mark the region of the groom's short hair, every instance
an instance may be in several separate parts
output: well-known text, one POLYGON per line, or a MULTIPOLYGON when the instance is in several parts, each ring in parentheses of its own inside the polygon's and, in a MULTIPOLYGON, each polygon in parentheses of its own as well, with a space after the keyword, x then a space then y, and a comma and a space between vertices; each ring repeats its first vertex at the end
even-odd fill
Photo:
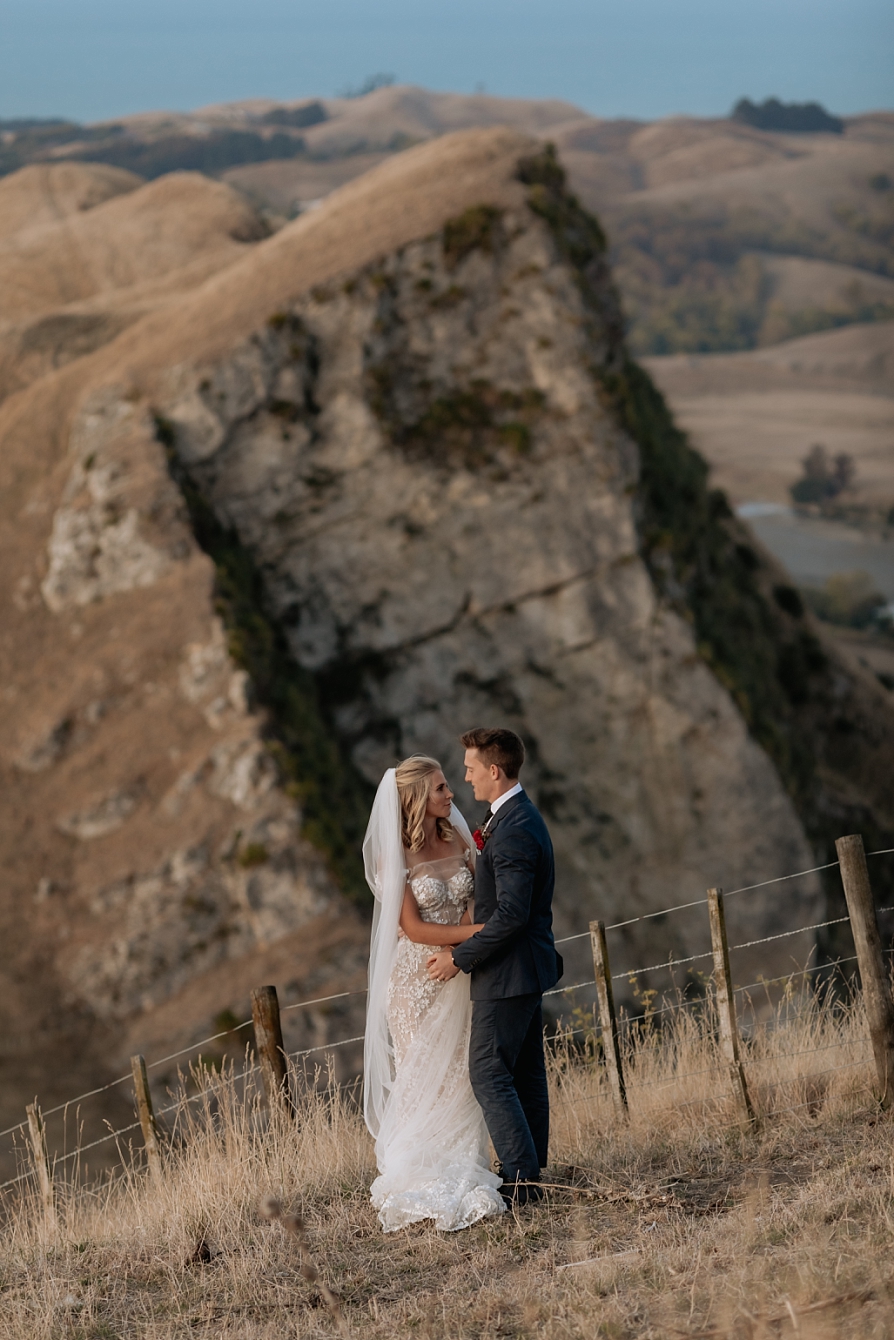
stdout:
POLYGON ((466 732, 459 738, 466 749, 476 749, 483 762, 488 766, 495 765, 501 768, 508 779, 513 780, 517 778, 525 759, 525 749, 522 739, 514 732, 505 728, 489 728, 479 727, 466 732))

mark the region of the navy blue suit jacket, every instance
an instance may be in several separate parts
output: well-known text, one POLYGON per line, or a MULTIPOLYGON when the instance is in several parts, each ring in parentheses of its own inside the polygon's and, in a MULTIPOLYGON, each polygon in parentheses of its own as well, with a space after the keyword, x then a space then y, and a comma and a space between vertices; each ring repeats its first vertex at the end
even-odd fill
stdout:
POLYGON ((551 907, 554 889, 554 858, 550 836, 541 815, 523 791, 497 809, 485 845, 475 864, 474 921, 485 923, 483 929, 451 951, 456 966, 471 974, 472 1000, 491 1000, 544 992, 555 986, 563 972, 562 960, 554 945, 551 907))

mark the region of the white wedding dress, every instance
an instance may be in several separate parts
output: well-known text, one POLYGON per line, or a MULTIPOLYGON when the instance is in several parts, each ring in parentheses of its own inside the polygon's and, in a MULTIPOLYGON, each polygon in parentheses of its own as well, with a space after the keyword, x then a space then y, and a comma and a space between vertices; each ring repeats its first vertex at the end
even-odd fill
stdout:
MULTIPOLYGON (((471 1016, 469 976, 462 972, 444 984, 429 979, 425 960, 440 947, 421 946, 399 936, 386 886, 400 882, 400 899, 408 877, 423 920, 441 924, 458 924, 471 898, 473 887, 471 850, 406 870, 406 854, 401 847, 399 872, 397 852, 391 851, 390 873, 380 851, 375 886, 378 902, 373 932, 365 1082, 366 1121, 374 1135, 379 1175, 371 1186, 371 1199, 386 1233, 423 1220, 433 1220, 436 1228, 447 1231, 462 1229, 485 1217, 502 1213, 506 1209, 498 1190, 502 1180, 489 1169, 489 1140, 482 1112, 473 1094, 468 1073, 468 1051, 471 1016), (383 972, 383 930, 389 947, 387 978, 383 972), (383 1046, 388 1060, 384 1071, 383 1046)), ((471 843, 465 823, 455 811, 455 827, 471 843)))

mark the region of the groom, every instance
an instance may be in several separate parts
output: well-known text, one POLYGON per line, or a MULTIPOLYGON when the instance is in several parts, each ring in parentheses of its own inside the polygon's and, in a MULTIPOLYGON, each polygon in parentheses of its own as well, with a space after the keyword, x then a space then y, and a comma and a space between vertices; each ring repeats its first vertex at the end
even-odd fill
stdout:
POLYGON ((517 1206, 541 1198, 540 1169, 546 1166, 549 1128, 548 1092, 543 1050, 542 993, 556 985, 562 973, 562 960, 553 943, 551 906, 554 887, 554 861, 551 841, 543 819, 517 780, 525 755, 523 742, 512 730, 480 728, 464 733, 466 780, 472 785, 476 800, 488 801, 490 808, 476 840, 480 852, 475 871, 474 915, 484 928, 459 945, 430 956, 428 963, 431 978, 446 981, 460 970, 470 972, 473 1007, 469 1060, 471 1085, 484 1114, 502 1172, 504 1200, 517 1206))

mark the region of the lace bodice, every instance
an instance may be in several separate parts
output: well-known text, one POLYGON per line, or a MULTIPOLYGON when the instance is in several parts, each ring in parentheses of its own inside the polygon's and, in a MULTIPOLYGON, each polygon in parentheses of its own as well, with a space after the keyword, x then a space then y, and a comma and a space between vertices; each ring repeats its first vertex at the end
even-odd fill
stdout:
POLYGON ((472 873, 467 864, 467 853, 460 856, 453 855, 431 862, 418 863, 408 871, 408 881, 419 908, 421 920, 441 924, 458 924, 472 896, 474 882, 472 873))
MULTIPOLYGON (((396 958, 388 988, 388 1021, 398 1065, 411 1044, 420 1023, 442 989, 443 984, 428 978, 427 958, 442 946, 421 944, 402 936, 398 943, 396 958)), ((468 853, 463 851, 435 861, 418 863, 407 869, 407 878, 424 922, 446 925, 459 925, 473 892, 474 879, 468 864, 468 853)))

